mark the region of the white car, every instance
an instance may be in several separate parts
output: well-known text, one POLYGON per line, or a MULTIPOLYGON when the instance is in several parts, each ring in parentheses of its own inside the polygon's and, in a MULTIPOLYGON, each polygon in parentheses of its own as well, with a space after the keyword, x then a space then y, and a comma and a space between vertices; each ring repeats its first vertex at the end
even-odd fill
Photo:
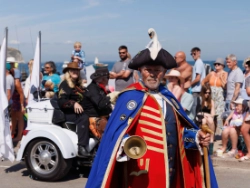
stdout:
POLYGON ((91 154, 91 156, 87 158, 82 158, 78 157, 78 152, 77 141, 78 143, 76 124, 69 122, 64 122, 64 115, 57 105, 57 99, 47 99, 39 102, 33 101, 27 106, 28 116, 28 121, 27 128, 23 132, 23 136, 20 147, 18 151, 16 160, 19 161, 24 160, 28 170, 34 179, 37 179, 47 181, 55 181, 64 177, 70 170, 73 161, 80 165, 87 166, 91 166, 99 144, 99 140, 90 136, 89 145, 87 149, 91 154))

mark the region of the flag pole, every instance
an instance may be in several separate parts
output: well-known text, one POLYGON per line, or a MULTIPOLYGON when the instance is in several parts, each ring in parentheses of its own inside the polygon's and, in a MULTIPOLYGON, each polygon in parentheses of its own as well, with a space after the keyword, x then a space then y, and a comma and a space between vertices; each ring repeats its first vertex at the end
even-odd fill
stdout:
MULTIPOLYGON (((39 79, 40 79, 41 65, 41 31, 39 31, 39 79)), ((39 89, 40 87, 40 81, 39 83, 39 89)))
MULTIPOLYGON (((3 65, 4 69, 4 70, 6 70, 6 63, 7 58, 8 44, 8 27, 6 27, 5 30, 5 38, 6 38, 5 42, 6 48, 4 62, 4 67, 3 65)), ((7 97, 6 88, 6 71, 5 72, 4 81, 4 91, 7 97)), ((8 109, 7 107, 4 111, 5 118, 6 117, 8 117, 9 119, 8 109)))
MULTIPOLYGON (((4 66, 4 70, 6 70, 6 63, 7 55, 8 45, 7 47, 8 41, 8 27, 6 27, 5 30, 5 39, 6 37, 5 43, 6 47, 5 56, 4 63, 5 61, 3 68, 4 66)), ((4 78, 4 91, 6 91, 6 75, 4 78)))
MULTIPOLYGON (((39 70, 38 75, 39 73, 38 77, 39 75, 39 81, 40 79, 40 75, 41 69, 40 71, 41 67, 41 32, 40 30, 38 35, 39 45, 39 70)), ((40 102, 40 80, 38 83, 37 91, 38 89, 38 102, 40 102)))

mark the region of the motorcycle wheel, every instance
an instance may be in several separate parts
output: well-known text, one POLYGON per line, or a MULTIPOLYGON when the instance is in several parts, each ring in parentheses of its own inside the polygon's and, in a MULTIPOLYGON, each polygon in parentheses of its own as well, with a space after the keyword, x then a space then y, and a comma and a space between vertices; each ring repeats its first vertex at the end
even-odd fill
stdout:
POLYGON ((72 165, 72 159, 64 159, 59 149, 55 143, 50 140, 46 139, 36 139, 38 140, 33 140, 28 146, 25 153, 25 161, 27 168, 31 175, 33 179, 35 179, 45 181, 55 181, 60 179, 64 177, 69 171, 72 165))

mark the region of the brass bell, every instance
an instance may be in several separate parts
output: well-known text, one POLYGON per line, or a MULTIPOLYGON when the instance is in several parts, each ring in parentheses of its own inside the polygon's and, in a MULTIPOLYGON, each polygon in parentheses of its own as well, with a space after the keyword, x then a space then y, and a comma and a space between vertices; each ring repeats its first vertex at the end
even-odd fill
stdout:
POLYGON ((142 137, 135 135, 131 136, 126 140, 126 141, 124 145, 124 151, 127 156, 133 159, 138 159, 142 157, 143 157, 147 150, 147 145, 145 141, 142 137))

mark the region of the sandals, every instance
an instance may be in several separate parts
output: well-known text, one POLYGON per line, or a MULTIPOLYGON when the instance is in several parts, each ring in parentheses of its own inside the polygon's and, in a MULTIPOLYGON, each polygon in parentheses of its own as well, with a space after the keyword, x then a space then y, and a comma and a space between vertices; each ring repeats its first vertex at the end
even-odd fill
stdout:
POLYGON ((228 157, 235 157, 235 155, 236 155, 238 151, 236 150, 232 151, 229 151, 227 154, 228 157))
POLYGON ((240 162, 246 161, 250 159, 249 157, 245 156, 244 156, 240 158, 239 161, 240 162))

